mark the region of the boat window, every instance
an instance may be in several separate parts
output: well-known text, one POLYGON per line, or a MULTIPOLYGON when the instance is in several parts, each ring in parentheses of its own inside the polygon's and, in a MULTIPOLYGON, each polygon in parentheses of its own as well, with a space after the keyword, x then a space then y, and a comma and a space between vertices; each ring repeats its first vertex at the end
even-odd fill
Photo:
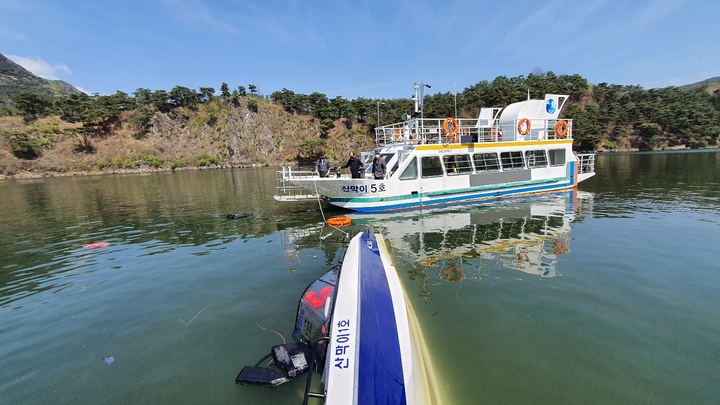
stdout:
POLYGON ((550 165, 553 166, 560 166, 565 165, 566 162, 565 157, 566 156, 565 149, 552 149, 554 150, 549 150, 549 155, 550 165))
POLYGON ((417 160, 414 157, 410 159, 410 160, 400 176, 400 180, 407 180, 416 179, 418 174, 417 171, 417 163, 416 165, 417 160))
POLYGON ((513 170, 524 169, 525 165, 522 152, 518 151, 514 151, 510 152, 502 152, 500 155, 501 162, 503 170, 513 170))
POLYGON ((447 155, 443 156, 443 162, 445 166, 446 173, 449 175, 453 175, 472 172, 472 164, 471 166, 469 155, 464 154, 460 155, 447 155))
POLYGON ((443 174, 439 156, 422 156, 421 159, 421 163, 422 171, 421 173, 422 177, 431 177, 442 176, 443 174))
POLYGON ((385 169, 387 170, 386 177, 387 178, 389 178, 394 174, 398 167, 398 163, 399 162, 395 161, 392 166, 389 166, 385 169))
POLYGON ((500 168, 497 153, 477 153, 473 155, 473 159, 477 172, 492 171, 498 171, 500 168))
POLYGON ((525 152, 525 157, 529 168, 547 167, 548 162, 547 157, 545 150, 532 150, 525 152))

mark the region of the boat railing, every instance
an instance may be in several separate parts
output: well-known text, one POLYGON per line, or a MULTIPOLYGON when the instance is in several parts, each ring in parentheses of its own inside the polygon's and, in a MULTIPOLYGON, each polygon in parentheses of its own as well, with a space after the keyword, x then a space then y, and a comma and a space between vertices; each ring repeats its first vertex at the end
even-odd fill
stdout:
POLYGON ((578 166, 578 173, 581 174, 591 173, 595 173, 595 154, 578 154, 576 155, 578 166))
POLYGON ((276 189, 274 199, 278 201, 296 201, 313 200, 318 198, 317 194, 312 193, 301 187, 292 183, 291 180, 296 179, 319 177, 313 170, 294 170, 290 167, 282 167, 282 169, 276 172, 276 189))
POLYGON ((508 120, 492 120, 492 125, 480 125, 478 119, 472 119, 460 118, 455 120, 458 125, 457 131, 453 131, 452 126, 445 123, 451 118, 423 118, 390 124, 376 128, 376 143, 378 147, 395 144, 429 144, 513 142, 555 140, 560 139, 572 139, 572 120, 558 119, 530 119, 508 120))

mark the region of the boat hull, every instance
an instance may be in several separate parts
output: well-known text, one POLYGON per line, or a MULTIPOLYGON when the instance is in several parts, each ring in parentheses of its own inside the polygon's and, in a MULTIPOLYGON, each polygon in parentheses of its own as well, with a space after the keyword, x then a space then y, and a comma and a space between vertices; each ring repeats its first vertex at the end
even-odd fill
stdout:
POLYGON ((392 197, 364 197, 342 198, 329 198, 329 204, 359 212, 372 212, 436 207, 440 206, 475 202, 479 201, 537 193, 558 191, 573 188, 574 184, 562 180, 558 181, 530 182, 523 184, 511 184, 499 186, 481 187, 474 189, 421 193, 392 197))
POLYGON ((405 297, 403 290, 382 238, 364 231, 353 238, 345 255, 339 279, 336 301, 331 322, 330 343, 327 354, 326 373, 326 404, 362 404, 369 403, 424 404, 438 403, 435 386, 429 372, 429 362, 420 331, 405 297))
MULTIPOLYGON (((577 175, 575 162, 569 162, 566 167, 554 168, 554 172, 533 173, 531 169, 524 172, 509 173, 505 179, 496 180, 482 174, 474 174, 408 182, 394 178, 383 180, 338 178, 324 179, 316 178, 294 179, 294 183, 326 199, 330 204, 343 208, 360 212, 374 212, 423 208, 475 202, 485 200, 539 193, 560 191, 576 187, 577 183, 590 177, 593 173, 577 175)), ((505 175, 505 173, 492 173, 496 175, 505 175)))

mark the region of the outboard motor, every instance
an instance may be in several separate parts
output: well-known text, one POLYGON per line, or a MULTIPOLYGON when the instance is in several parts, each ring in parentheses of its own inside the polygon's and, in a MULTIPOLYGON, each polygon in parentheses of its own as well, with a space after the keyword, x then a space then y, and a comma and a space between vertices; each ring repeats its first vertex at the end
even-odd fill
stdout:
POLYGON ((322 372, 325 362, 325 354, 327 347, 327 338, 329 331, 329 324, 335 300, 340 265, 337 265, 307 287, 303 293, 298 306, 295 328, 292 336, 296 342, 273 346, 270 353, 265 356, 253 366, 245 366, 235 379, 236 384, 270 387, 277 387, 306 372, 312 367, 314 372, 322 372), (259 366, 271 357, 273 358, 272 368, 259 366))

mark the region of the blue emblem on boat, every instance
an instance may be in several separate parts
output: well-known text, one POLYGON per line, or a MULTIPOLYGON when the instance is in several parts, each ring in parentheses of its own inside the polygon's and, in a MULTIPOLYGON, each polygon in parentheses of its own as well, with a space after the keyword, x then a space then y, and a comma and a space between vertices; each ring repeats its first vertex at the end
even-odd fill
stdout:
POLYGON ((556 111, 556 103, 554 99, 548 99, 547 102, 546 107, 546 111, 550 114, 554 114, 556 111))

